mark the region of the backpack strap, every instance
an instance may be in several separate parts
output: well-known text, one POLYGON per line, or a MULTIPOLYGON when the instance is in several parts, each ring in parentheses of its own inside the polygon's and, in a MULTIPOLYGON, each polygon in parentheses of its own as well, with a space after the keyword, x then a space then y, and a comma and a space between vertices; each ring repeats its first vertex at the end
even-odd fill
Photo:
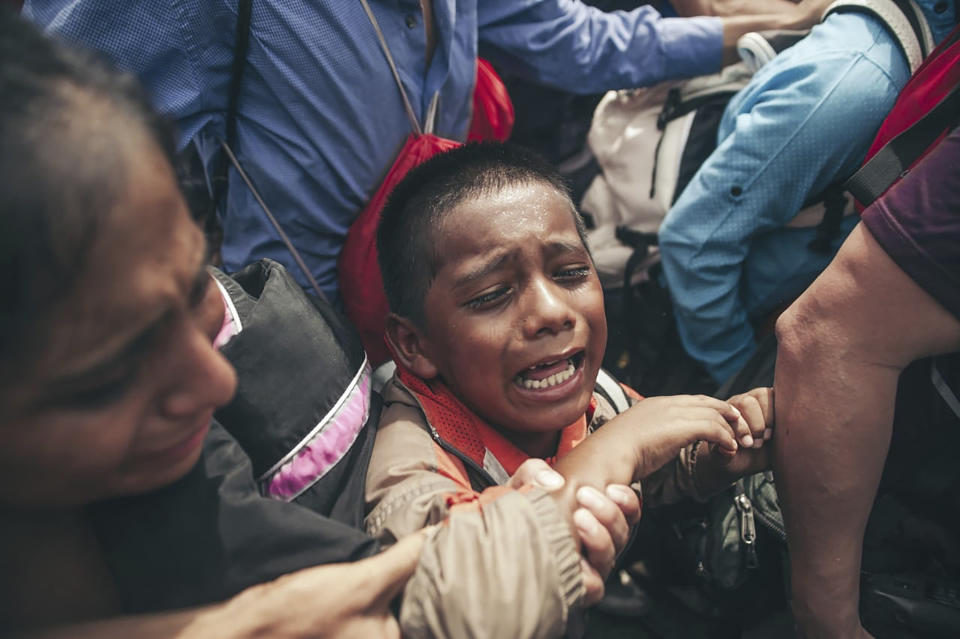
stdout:
POLYGON ((608 401, 618 414, 625 412, 630 406, 630 401, 625 391, 616 379, 608 372, 602 368, 599 370, 595 385, 595 390, 608 401))
MULTIPOLYGON (((375 31, 381 48, 388 63, 403 100, 405 110, 413 130, 418 135, 423 135, 423 129, 416 117, 415 113, 400 79, 399 73, 392 55, 389 48, 382 30, 367 0, 360 0, 365 12, 375 31)), ((434 112, 436 108, 433 102, 430 109, 434 112)))
POLYGON ((960 419, 960 402, 953 390, 944 378, 937 366, 937 358, 931 359, 931 381, 940 396, 955 415, 960 419))
POLYGON ((911 165, 946 131, 960 125, 960 85, 956 85, 938 104, 906 129, 889 141, 845 183, 844 187, 864 206, 868 206, 877 199, 895 182, 908 171, 911 165))
MULTIPOLYGON (((249 45, 249 39, 252 9, 252 0, 239 0, 237 7, 237 21, 234 46, 234 56, 232 61, 224 140, 231 149, 237 148, 237 120, 240 91, 249 45)), ((216 219, 216 213, 225 195, 228 181, 228 158, 222 153, 217 156, 211 179, 212 192, 211 209, 208 219, 216 219)))
POLYGON ((871 14, 883 22, 897 41, 907 59, 912 75, 935 46, 931 30, 919 6, 912 0, 837 0, 828 7, 824 14, 824 18, 835 12, 862 11, 871 14))
MULTIPOLYGON (((869 13, 881 21, 896 40, 908 63, 911 74, 915 73, 925 59, 936 46, 929 26, 919 6, 912 0, 836 0, 826 9, 823 20, 832 13, 858 11, 869 13)), ((822 192, 810 200, 787 225, 792 228, 816 227, 816 236, 807 247, 815 253, 830 254, 844 217, 856 213, 856 208, 843 196, 843 191, 849 191, 857 201, 865 202, 853 189, 857 187, 854 181, 862 172, 867 180, 873 171, 864 171, 865 166, 845 182, 840 181, 830 185, 822 192)), ((887 185, 891 184, 902 171, 897 171, 893 179, 887 185)), ((920 153, 929 145, 922 145, 920 153)))

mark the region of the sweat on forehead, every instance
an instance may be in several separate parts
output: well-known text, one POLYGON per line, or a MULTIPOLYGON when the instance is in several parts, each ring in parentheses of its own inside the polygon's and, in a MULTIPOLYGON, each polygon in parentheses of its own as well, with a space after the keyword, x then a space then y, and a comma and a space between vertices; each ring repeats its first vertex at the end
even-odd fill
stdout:
MULTIPOLYGON (((383 211, 377 234, 378 257, 386 295, 391 311, 419 323, 423 320, 423 299, 435 274, 436 262, 435 232, 440 226, 445 215, 466 199, 497 192, 509 186, 527 183, 544 183, 554 188, 561 196, 569 201, 568 187, 554 167, 542 157, 528 150, 508 144, 480 143, 461 146, 436 156, 411 170, 391 194, 383 211)), ((584 237, 582 222, 571 201, 570 209, 579 233, 584 237)))

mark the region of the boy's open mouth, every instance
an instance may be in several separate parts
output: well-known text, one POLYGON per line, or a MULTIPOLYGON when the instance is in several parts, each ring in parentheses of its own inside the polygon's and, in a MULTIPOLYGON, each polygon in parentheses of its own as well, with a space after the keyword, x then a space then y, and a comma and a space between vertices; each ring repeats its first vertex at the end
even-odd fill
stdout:
POLYGON ((515 376, 514 383, 523 388, 530 390, 536 390, 550 388, 562 384, 573 377, 579 367, 583 364, 585 352, 580 351, 570 356, 540 363, 523 370, 515 376))

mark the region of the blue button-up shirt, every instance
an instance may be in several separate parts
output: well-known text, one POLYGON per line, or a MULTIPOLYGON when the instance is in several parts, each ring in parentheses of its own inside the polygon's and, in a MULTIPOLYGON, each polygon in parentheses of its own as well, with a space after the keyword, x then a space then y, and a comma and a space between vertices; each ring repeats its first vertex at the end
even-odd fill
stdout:
MULTIPOLYGON (((665 276, 673 297, 680 336, 689 353, 704 364, 716 381, 724 381, 744 364, 756 347, 751 321, 796 297, 832 259, 806 248, 816 230, 785 228, 807 199, 852 174, 860 165, 877 130, 911 73, 904 55, 880 21, 862 12, 831 14, 804 39, 763 67, 727 107, 718 132, 719 146, 701 168, 669 212, 658 235, 665 276)), ((955 19, 953 4, 939 2, 940 14, 934 10, 934 0, 919 1, 938 42, 954 27, 955 19)), ((857 221, 854 215, 845 220, 841 235, 845 236, 857 221)))
MULTIPOLYGON (((250 49, 239 105, 238 144, 239 158, 322 287, 330 294, 336 293, 336 260, 349 226, 383 178, 411 128, 390 70, 359 0, 266 0, 253 3, 250 49)), ((434 94, 440 92, 436 134, 463 141, 469 125, 478 46, 486 57, 533 80, 572 91, 589 93, 716 71, 721 62, 722 24, 717 18, 665 19, 647 6, 631 12, 604 13, 572 0, 433 0, 438 46, 428 69, 425 57, 425 30, 418 0, 370 0, 397 64, 404 88, 421 123, 434 94)), ((137 73, 148 87, 159 109, 179 121, 181 148, 195 138, 208 165, 222 136, 236 23, 236 0, 129 0, 27 0, 23 13, 52 31, 102 51, 119 66, 137 73)), ((286 264, 302 283, 307 283, 244 184, 231 172, 222 255, 227 269, 236 269, 256 258, 269 257, 286 264)))

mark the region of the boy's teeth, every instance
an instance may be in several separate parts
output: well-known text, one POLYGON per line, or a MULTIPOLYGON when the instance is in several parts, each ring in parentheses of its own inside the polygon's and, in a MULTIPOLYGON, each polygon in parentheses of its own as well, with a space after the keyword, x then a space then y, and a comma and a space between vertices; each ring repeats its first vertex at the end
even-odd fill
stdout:
POLYGON ((560 372, 541 380, 524 379, 521 375, 517 377, 517 382, 526 389, 543 389, 558 385, 570 379, 575 374, 575 367, 572 362, 569 362, 566 369, 560 372))

